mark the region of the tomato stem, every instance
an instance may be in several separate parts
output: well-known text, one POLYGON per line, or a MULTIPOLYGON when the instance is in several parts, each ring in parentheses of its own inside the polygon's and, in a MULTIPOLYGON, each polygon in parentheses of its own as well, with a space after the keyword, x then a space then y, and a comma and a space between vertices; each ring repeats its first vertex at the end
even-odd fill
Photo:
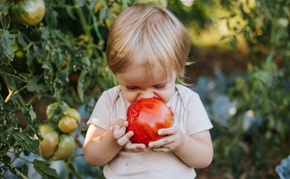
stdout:
MULTIPOLYGON (((85 33, 88 37, 89 44, 93 44, 93 38, 90 32, 90 28, 88 27, 90 27, 87 22, 84 14, 82 10, 79 6, 78 4, 78 0, 74 0, 74 1, 76 8, 77 6, 76 11, 79 17, 80 21, 82 25, 82 27, 85 33)), ((86 51, 88 51, 88 55, 91 56, 92 56, 93 51, 89 49, 86 51)))
POLYGON ((17 92, 19 92, 16 87, 14 79, 12 77, 5 75, 1 75, 6 85, 8 90, 8 94, 5 100, 5 103, 9 101, 11 98, 11 96, 16 95, 17 98, 22 106, 26 105, 25 101, 24 100, 20 94, 17 92))
POLYGON ((69 162, 71 162, 67 160, 63 160, 65 164, 65 168, 66 178, 67 179, 71 178, 69 176, 69 162))

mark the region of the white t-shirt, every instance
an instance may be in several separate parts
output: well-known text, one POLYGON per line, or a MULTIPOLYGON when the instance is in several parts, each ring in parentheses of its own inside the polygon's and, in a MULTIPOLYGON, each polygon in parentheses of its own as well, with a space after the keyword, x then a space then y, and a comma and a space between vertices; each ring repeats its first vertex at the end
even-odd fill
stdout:
MULTIPOLYGON (((154 152, 149 149, 144 152, 136 153, 121 151, 107 164, 105 166, 103 171, 106 178, 111 179, 138 179, 162 179, 160 178, 169 179, 174 179, 178 178, 187 179, 193 179, 196 175, 194 168, 190 167, 183 162, 172 152, 164 153, 154 152)), ((205 109, 199 97, 199 95, 190 89, 181 85, 177 84, 175 93, 171 100, 166 105, 171 106, 175 109, 174 121, 173 126, 177 126, 185 133, 189 135, 213 128, 205 109)), ((108 130, 117 119, 126 119, 126 113, 127 109, 130 104, 122 97, 119 85, 104 92, 101 96, 96 104, 94 109, 88 122, 89 125, 93 124, 106 130, 108 130)))

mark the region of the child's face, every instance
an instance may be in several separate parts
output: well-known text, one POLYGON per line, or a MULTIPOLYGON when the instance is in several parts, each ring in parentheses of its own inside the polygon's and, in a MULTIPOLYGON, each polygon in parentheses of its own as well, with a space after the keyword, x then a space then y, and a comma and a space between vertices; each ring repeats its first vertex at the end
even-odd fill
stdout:
POLYGON ((152 70, 153 75, 147 75, 145 69, 141 67, 136 67, 138 68, 133 68, 121 73, 117 73, 116 76, 118 80, 119 84, 121 88, 121 91, 124 97, 130 104, 135 101, 142 98, 146 98, 157 97, 163 99, 166 103, 170 100, 173 95, 175 91, 175 86, 176 74, 172 72, 172 78, 167 78, 163 76, 163 78, 157 70, 152 70))

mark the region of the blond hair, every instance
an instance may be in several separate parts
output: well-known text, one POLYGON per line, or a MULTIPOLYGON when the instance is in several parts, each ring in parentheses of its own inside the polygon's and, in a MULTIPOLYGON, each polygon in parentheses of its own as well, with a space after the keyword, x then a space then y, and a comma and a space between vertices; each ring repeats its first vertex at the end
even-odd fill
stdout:
POLYGON ((158 70, 161 74, 170 77, 174 71, 178 78, 183 77, 185 72, 184 70, 190 49, 189 42, 189 36, 187 31, 183 24, 168 10, 164 8, 158 7, 152 4, 138 4, 127 9, 120 14, 113 24, 110 31, 107 41, 107 45, 106 49, 108 66, 114 74, 120 73, 125 71, 138 65, 143 65, 148 73, 154 68, 158 70))

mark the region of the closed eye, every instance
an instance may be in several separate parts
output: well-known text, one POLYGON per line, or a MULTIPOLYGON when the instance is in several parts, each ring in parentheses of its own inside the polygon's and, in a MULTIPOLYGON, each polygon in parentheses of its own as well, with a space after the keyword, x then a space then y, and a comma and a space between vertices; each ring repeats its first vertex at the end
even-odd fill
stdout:
POLYGON ((166 85, 158 85, 154 86, 154 88, 158 89, 162 90, 160 89, 165 89, 166 85))
POLYGON ((139 89, 136 87, 126 87, 126 90, 129 91, 133 91, 139 89))

